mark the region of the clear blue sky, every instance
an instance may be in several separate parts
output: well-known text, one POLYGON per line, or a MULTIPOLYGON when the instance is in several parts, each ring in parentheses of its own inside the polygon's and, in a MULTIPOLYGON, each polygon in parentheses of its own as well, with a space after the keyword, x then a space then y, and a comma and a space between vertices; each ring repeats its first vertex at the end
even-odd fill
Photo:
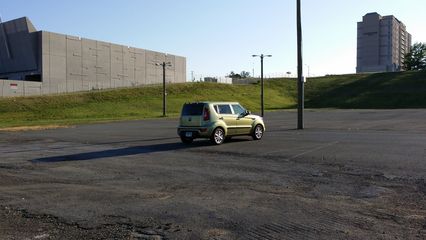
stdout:
MULTIPOLYGON (((189 79, 192 70, 197 75, 223 76, 232 71, 239 72, 243 70, 252 72, 253 68, 256 76, 260 73, 260 61, 251 57, 252 54, 273 54, 272 58, 265 59, 265 74, 271 76, 289 71, 296 73, 296 0, 133 0, 61 0, 0 0, 0 14, 4 21, 24 16, 29 17, 37 29, 61 33, 175 54, 187 57, 187 70, 189 79)), ((350 73, 355 72, 356 62, 356 23, 362 20, 362 16, 369 12, 377 12, 382 15, 393 15, 406 24, 408 30, 413 36, 413 42, 426 42, 426 0, 328 0, 324 1, 312 0, 302 0, 302 6, 305 71, 310 70, 311 75, 350 73)))

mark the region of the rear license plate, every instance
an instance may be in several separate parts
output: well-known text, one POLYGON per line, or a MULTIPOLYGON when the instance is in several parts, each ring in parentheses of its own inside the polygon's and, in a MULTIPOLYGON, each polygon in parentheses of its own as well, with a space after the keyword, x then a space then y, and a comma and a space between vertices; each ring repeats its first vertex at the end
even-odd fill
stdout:
POLYGON ((186 132, 185 135, 185 137, 192 137, 192 132, 186 132))

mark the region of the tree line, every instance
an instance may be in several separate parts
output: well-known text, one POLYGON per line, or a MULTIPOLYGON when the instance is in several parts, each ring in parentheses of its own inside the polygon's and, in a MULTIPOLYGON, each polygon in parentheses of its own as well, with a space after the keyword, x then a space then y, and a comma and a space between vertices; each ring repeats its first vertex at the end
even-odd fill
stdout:
POLYGON ((410 52, 409 52, 404 55, 404 59, 403 64, 404 70, 409 71, 425 71, 426 69, 426 43, 416 43, 411 47, 410 52))
MULTIPOLYGON (((411 47, 409 52, 404 55, 403 65, 403 69, 407 71, 426 71, 426 43, 422 43, 418 42, 420 43, 416 43, 412 46, 411 47)), ((252 77, 250 73, 246 71, 242 71, 241 73, 236 73, 232 71, 226 76, 235 79, 242 79, 252 77)))
POLYGON ((242 79, 251 77, 250 73, 246 71, 242 71, 241 73, 236 73, 233 71, 232 71, 226 76, 231 78, 234 79, 242 79))

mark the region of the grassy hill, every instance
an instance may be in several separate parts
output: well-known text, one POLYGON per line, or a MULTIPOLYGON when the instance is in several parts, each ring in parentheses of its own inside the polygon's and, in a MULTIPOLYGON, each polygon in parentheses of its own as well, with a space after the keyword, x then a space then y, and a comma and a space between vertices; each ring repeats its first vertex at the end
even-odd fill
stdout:
MULTIPOLYGON (((105 121, 126 120, 161 117, 162 113, 162 86, 147 86, 146 87, 77 93, 51 96, 8 98, 0 99, 0 128, 19 126, 46 125, 58 124, 63 125, 105 121)), ((405 73, 391 73, 352 75, 338 75, 307 79, 305 92, 307 108, 426 108, 426 72, 407 72, 405 73)), ((226 101, 239 101, 246 107, 254 112, 259 112, 260 84, 246 85, 231 85, 207 83, 168 84, 167 109, 168 116, 178 116, 182 103, 203 100, 226 101)), ((296 108, 297 87, 295 79, 273 79, 265 82, 265 110, 296 108)))
POLYGON ((381 109, 398 108, 426 108, 426 71, 421 72, 385 73, 372 74, 354 75, 329 76, 313 79, 306 84, 306 107, 315 108, 377 108, 381 109))

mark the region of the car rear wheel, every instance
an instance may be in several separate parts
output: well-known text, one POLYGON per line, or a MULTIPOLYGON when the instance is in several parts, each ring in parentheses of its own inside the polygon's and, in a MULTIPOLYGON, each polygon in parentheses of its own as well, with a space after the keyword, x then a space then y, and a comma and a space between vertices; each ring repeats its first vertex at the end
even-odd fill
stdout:
POLYGON ((187 144, 189 144, 193 142, 193 138, 181 137, 181 139, 182 143, 187 144))
POLYGON ((225 139, 225 134, 223 129, 219 127, 220 128, 216 128, 213 132, 212 137, 211 135, 211 140, 214 144, 219 145, 223 143, 225 139))
POLYGON ((252 138, 255 140, 260 140, 263 136, 264 130, 262 125, 258 124, 259 125, 256 125, 254 130, 252 134, 252 138))

